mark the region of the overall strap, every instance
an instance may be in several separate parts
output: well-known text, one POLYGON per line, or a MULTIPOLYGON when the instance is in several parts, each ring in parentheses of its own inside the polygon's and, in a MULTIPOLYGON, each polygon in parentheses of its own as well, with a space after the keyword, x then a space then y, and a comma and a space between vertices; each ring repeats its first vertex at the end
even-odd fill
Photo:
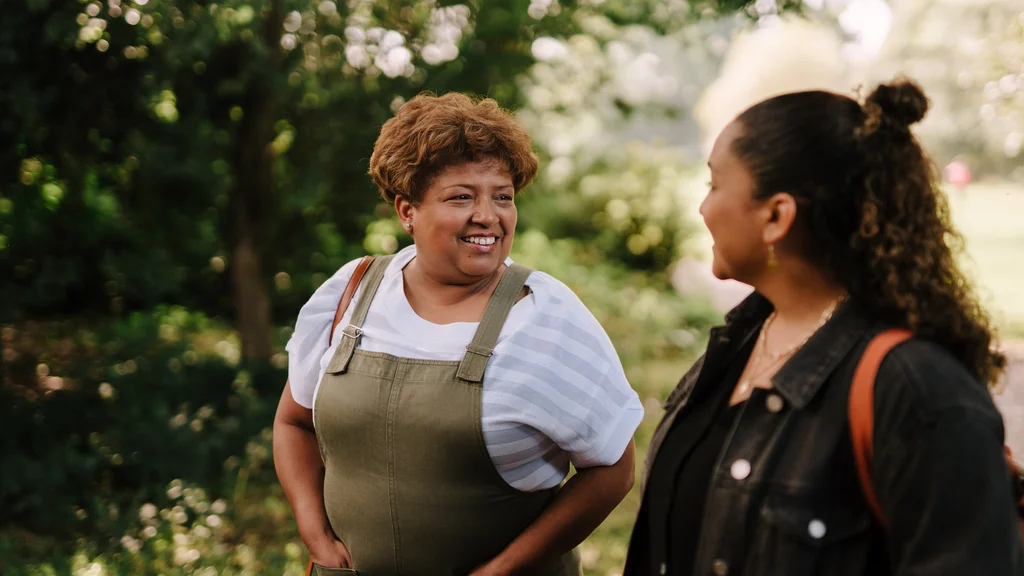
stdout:
POLYGON ((356 291, 370 265, 376 257, 368 254, 362 258, 348 282, 337 307, 329 334, 328 347, 330 347, 333 341, 333 335, 341 319, 347 310, 356 291))
POLYGON ((866 499, 874 515, 881 525, 887 527, 888 523, 877 497, 871 478, 871 461, 873 452, 874 390, 877 374, 883 359, 895 346, 912 337, 912 332, 902 329, 889 329, 875 336, 868 345, 856 369, 850 391, 849 408, 849 421, 856 465, 860 483, 866 499))
POLYGON ((532 270, 518 264, 513 263, 504 273, 490 300, 471 343, 466 347, 467 351, 460 363, 457 375, 460 379, 471 382, 481 382, 488 361, 508 315, 518 298, 532 270))
POLYGON ((393 255, 374 258, 366 272, 365 281, 365 288, 358 299, 349 323, 343 330, 341 334, 341 340, 325 372, 333 374, 341 373, 346 370, 362 334, 361 328, 365 319, 371 303, 380 284, 393 255))

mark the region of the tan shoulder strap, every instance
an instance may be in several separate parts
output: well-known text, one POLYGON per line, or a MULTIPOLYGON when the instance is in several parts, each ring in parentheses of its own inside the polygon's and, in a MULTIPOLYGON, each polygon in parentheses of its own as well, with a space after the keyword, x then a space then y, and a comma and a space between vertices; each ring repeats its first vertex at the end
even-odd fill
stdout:
POLYGON ((896 345, 912 337, 912 332, 902 329, 892 329, 883 332, 874 337, 867 347, 856 369, 850 391, 849 408, 849 422, 854 452, 860 483, 866 499, 876 518, 886 528, 888 523, 879 503, 871 478, 871 461, 873 450, 873 432, 874 390, 877 374, 883 359, 896 345))
POLYGON ((337 307, 329 335, 329 340, 328 347, 332 343, 334 331, 348 308, 355 293, 362 279, 375 257, 371 255, 368 255, 363 257, 357 266, 344 291, 337 307))

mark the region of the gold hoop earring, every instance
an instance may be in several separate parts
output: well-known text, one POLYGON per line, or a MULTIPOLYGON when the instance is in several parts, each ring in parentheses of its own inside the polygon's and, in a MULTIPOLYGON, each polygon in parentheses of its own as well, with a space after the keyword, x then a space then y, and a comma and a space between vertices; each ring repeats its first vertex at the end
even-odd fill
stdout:
POLYGON ((768 252, 767 267, 771 269, 777 268, 779 265, 779 261, 777 257, 775 249, 773 244, 768 244, 768 252))

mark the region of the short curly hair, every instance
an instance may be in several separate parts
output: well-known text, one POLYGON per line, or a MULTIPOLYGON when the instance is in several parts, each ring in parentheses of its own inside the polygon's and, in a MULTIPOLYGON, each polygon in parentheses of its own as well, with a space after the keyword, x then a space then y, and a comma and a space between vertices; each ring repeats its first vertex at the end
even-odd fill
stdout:
POLYGON ((964 244, 952 223, 944 194, 939 190, 937 170, 909 128, 924 117, 930 103, 919 86, 903 78, 892 83, 879 85, 862 103, 846 96, 818 91, 785 94, 759 103, 738 116, 744 133, 733 142, 733 151, 751 171, 756 183, 756 197, 764 199, 779 191, 791 193, 798 202, 798 218, 811 235, 802 248, 881 321, 906 328, 941 345, 990 387, 997 383, 1007 362, 1004 355, 993 348, 996 331, 956 259, 964 244))
POLYGON ((538 160, 531 147, 531 140, 525 129, 516 122, 510 113, 504 110, 492 99, 478 99, 459 93, 450 93, 439 96, 426 93, 415 97, 402 106, 394 117, 384 123, 370 159, 369 173, 384 199, 392 204, 398 196, 404 196, 414 204, 418 203, 434 177, 447 167, 475 161, 495 160, 504 164, 510 175, 517 193, 532 181, 538 171, 538 160))

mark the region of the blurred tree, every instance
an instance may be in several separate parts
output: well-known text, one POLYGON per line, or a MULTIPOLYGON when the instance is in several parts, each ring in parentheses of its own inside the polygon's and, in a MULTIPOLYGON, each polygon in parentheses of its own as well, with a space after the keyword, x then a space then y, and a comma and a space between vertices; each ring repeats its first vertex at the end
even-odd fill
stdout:
POLYGON ((2 287, 5 319, 149 307, 160 301, 174 301, 215 313, 233 313, 247 358, 268 358, 271 347, 271 276, 280 290, 307 293, 341 262, 361 252, 362 235, 377 202, 364 170, 378 127, 403 100, 421 90, 463 90, 492 95, 509 107, 518 104, 514 78, 532 63, 528 48, 536 27, 555 31, 572 25, 567 17, 547 17, 540 27, 528 13, 528 2, 496 3, 472 14, 468 6, 355 1, 339 7, 332 1, 284 0, 209 2, 92 2, 80 7, 40 0, 13 8, 0 29, 0 65, 12 88, 0 95, 3 185, 0 262, 11 281, 2 287), (293 281, 282 269, 313 272, 293 281))
POLYGON ((979 55, 979 61, 989 65, 981 68, 987 72, 987 76, 976 77, 974 86, 984 86, 983 91, 986 102, 978 112, 991 129, 996 130, 996 138, 1002 138, 1003 155, 1017 165, 1013 175, 1020 181, 1024 181, 1024 168, 1018 159, 1024 151, 1024 10, 1013 19, 1012 14, 994 10, 989 16, 992 20, 993 34, 984 38, 979 55))
MULTIPOLYGON (((325 277, 366 249, 368 226, 376 226, 378 199, 364 171, 379 126, 406 99, 421 91, 467 91, 492 96, 511 109, 524 103, 517 80, 535 63, 531 50, 537 37, 568 38, 590 17, 601 16, 614 27, 638 21, 665 30, 721 10, 738 10, 749 3, 738 0, 706 0, 699 2, 558 2, 554 0, 473 1, 469 3, 306 0, 93 0, 77 4, 47 0, 30 0, 5 6, 0 35, 0 217, 0 322, 77 314, 100 316, 172 303, 232 318, 239 331, 245 359, 265 359, 270 354, 273 316, 290 315, 325 277)), ((393 234, 376 234, 383 251, 397 247, 393 234)), ((633 249, 619 252, 633 259, 641 241, 634 238, 633 249)), ((634 107, 628 92, 617 104, 634 107)))
POLYGON ((938 161, 944 164, 955 158, 966 160, 976 175, 1009 176, 1020 164, 1019 157, 1024 138, 1024 24, 1019 3, 990 0, 961 1, 957 0, 907 0, 893 3, 893 28, 902 32, 890 35, 877 62, 872 65, 872 80, 885 80, 901 72, 920 82, 932 100, 932 109, 921 126, 920 133, 928 142, 938 161))

